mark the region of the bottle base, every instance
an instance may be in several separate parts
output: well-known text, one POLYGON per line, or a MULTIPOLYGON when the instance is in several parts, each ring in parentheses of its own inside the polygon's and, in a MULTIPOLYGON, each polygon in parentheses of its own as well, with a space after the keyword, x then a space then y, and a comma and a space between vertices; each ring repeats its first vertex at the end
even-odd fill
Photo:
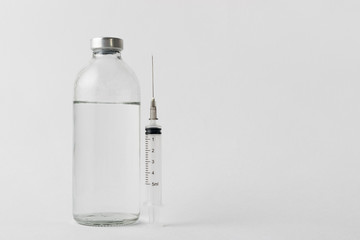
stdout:
POLYGON ((139 214, 123 213, 117 213, 108 212, 104 213, 100 213, 80 214, 74 214, 74 218, 76 222, 82 225, 90 226, 105 227, 119 226, 131 224, 136 222, 139 218, 139 214))

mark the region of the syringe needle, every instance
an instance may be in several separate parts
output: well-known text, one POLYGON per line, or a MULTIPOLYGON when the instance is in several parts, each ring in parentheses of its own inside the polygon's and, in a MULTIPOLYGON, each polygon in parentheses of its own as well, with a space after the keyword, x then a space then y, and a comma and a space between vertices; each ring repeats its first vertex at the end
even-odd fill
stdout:
POLYGON ((153 54, 152 57, 152 97, 154 100, 154 67, 153 54))
POLYGON ((152 97, 150 107, 150 119, 148 120, 157 120, 157 115, 156 104, 154 96, 154 67, 153 54, 152 57, 152 97))

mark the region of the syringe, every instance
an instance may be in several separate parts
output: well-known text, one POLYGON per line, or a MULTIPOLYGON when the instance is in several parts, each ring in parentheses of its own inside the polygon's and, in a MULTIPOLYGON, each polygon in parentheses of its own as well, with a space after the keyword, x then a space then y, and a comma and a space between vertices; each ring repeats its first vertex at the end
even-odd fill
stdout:
POLYGON ((152 97, 150 105, 150 123, 145 128, 145 177, 146 199, 145 204, 147 207, 149 219, 149 223, 158 224, 159 220, 160 208, 162 204, 162 184, 161 173, 162 169, 161 154, 161 126, 157 125, 156 120, 158 120, 157 116, 157 112, 155 99, 154 94, 154 70, 153 55, 152 58, 152 97))

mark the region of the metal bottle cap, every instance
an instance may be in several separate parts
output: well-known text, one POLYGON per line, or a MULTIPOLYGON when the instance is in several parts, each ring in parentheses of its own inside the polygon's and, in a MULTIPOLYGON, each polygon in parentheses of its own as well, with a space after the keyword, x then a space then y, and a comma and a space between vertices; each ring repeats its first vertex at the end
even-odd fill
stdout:
POLYGON ((95 38, 92 38, 90 42, 91 48, 94 52, 94 50, 104 49, 111 50, 115 50, 119 51, 123 50, 123 40, 119 38, 111 37, 99 37, 95 38))

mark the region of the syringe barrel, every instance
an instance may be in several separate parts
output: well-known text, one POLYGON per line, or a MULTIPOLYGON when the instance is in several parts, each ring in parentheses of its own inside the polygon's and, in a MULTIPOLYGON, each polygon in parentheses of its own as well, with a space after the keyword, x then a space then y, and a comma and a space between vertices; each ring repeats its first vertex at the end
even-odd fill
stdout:
POLYGON ((150 126, 145 128, 146 132, 145 133, 145 177, 146 199, 146 204, 152 206, 161 206, 162 202, 162 172, 161 149, 161 127, 154 127, 150 126))

